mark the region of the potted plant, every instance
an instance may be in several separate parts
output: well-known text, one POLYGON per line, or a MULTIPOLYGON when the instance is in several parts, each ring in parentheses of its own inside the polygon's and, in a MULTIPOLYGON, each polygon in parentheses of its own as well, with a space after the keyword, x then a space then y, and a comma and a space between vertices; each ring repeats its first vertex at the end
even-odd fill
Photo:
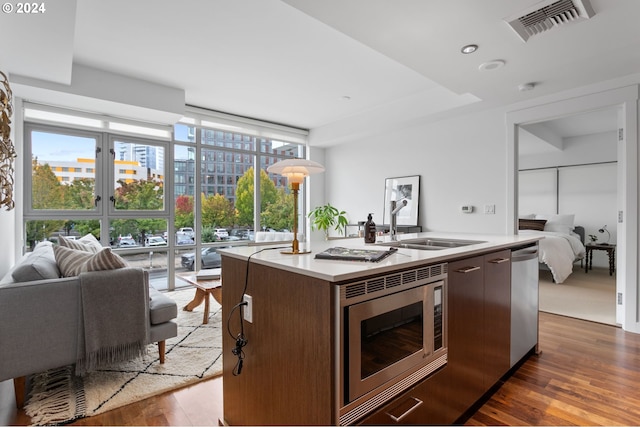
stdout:
POLYGON ((311 220, 311 226, 312 230, 318 229, 319 230, 323 230, 325 234, 325 240, 328 240, 329 234, 329 228, 332 227, 340 233, 344 231, 348 223, 345 211, 340 211, 336 208, 328 203, 322 206, 319 206, 312 210, 308 215, 311 220))

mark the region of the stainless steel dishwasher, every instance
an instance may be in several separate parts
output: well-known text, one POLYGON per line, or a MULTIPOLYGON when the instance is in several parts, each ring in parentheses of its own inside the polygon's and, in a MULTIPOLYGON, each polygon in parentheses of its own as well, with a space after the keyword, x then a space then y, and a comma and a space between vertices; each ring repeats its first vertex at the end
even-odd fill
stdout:
POLYGON ((517 247, 512 250, 511 299, 511 341, 510 366, 512 367, 519 361, 536 345, 538 340, 539 276, 538 243, 521 247, 517 247))

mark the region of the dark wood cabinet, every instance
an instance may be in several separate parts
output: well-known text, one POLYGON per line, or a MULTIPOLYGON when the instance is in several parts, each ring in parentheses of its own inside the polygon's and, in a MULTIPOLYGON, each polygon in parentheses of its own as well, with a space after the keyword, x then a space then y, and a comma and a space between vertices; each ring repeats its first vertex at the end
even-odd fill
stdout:
POLYGON ((222 311, 227 323, 223 335, 223 383, 225 423, 229 425, 332 425, 335 419, 334 377, 332 373, 335 365, 333 304, 330 283, 321 280, 253 263, 248 268, 246 261, 223 256, 222 263, 224 282, 222 311), (236 335, 241 331, 240 311, 233 308, 242 298, 246 283, 246 294, 253 297, 252 322, 245 321, 243 329, 247 342, 242 351, 244 358, 241 374, 236 376, 238 359, 232 351, 236 346, 236 335), (245 283, 246 272, 250 275, 245 283))
POLYGON ((397 424, 412 425, 445 425, 453 423, 457 417, 452 411, 447 409, 449 382, 449 368, 446 366, 441 369, 411 389, 402 394, 367 417, 360 423, 364 425, 393 425, 397 424))
POLYGON ((465 411, 484 394, 484 375, 483 371, 484 349, 484 256, 478 256, 448 263, 448 304, 449 310, 448 323, 449 327, 448 338, 448 367, 450 371, 449 404, 454 412, 460 415, 465 411))
POLYGON ((510 365, 510 345, 511 267, 510 250, 497 252, 450 262, 448 266, 448 363, 444 368, 367 417, 361 424, 451 424, 462 415, 508 372, 510 365))
POLYGON ((510 368, 510 332, 511 310, 511 250, 507 250, 484 256, 484 334, 484 386, 488 391, 510 368))
POLYGON ((448 366, 450 370, 450 405, 461 415, 468 409, 508 372, 510 364, 510 278, 511 274, 510 249, 485 255, 451 262, 448 269, 449 291, 449 351, 448 366))

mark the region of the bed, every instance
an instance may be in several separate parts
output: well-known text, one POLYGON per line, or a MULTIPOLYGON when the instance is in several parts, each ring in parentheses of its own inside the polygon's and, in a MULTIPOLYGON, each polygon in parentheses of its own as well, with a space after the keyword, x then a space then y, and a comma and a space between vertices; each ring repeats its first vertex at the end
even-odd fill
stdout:
POLYGON ((539 241, 539 262, 547 266, 551 272, 555 283, 563 283, 573 271, 573 267, 575 262, 584 258, 586 250, 584 244, 584 228, 580 226, 574 226, 574 215, 564 214, 547 215, 543 214, 532 214, 519 218, 519 234, 526 235, 539 235, 545 237, 539 241))

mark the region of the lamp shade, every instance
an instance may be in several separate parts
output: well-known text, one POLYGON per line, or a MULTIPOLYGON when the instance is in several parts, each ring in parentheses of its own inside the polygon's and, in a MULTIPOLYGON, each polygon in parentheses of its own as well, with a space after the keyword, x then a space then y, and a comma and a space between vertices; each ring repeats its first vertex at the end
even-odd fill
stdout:
POLYGON ((289 183, 302 183, 305 177, 317 173, 324 172, 325 168, 319 163, 304 159, 288 159, 277 162, 266 169, 270 173, 275 173, 287 177, 289 183))

